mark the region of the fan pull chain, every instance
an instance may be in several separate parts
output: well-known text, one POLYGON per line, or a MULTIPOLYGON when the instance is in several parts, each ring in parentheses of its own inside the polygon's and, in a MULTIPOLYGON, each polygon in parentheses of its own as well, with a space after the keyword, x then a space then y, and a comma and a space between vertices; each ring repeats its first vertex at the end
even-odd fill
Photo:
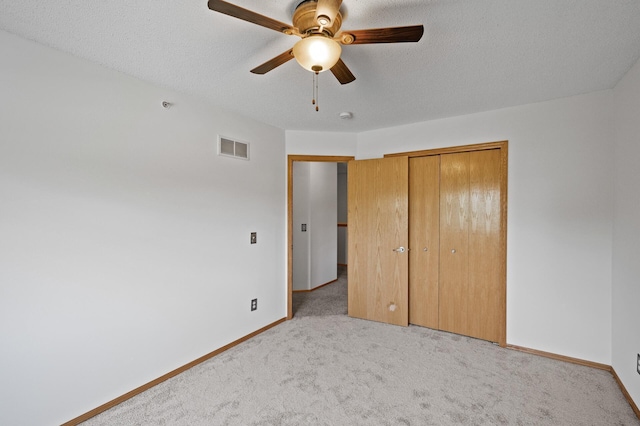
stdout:
POLYGON ((316 95, 316 85, 315 78, 316 80, 316 75, 315 72, 312 81, 312 92, 313 90, 312 99, 312 105, 315 105, 316 103, 315 97, 316 95))
POLYGON ((314 72, 313 79, 313 94, 312 105, 315 105, 316 112, 320 111, 319 110, 318 91, 318 84, 319 74, 318 72, 314 72))

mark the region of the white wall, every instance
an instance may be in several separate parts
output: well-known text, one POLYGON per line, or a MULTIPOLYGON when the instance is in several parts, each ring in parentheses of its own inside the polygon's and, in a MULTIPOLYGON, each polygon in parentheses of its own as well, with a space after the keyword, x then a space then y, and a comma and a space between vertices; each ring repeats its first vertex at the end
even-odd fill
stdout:
POLYGON ((613 247, 613 356, 612 365, 636 404, 640 406, 640 377, 636 370, 637 354, 640 353, 639 309, 640 299, 640 265, 638 251, 640 240, 640 61, 627 74, 615 88, 616 143, 615 172, 615 213, 613 247))
POLYGON ((293 239, 292 268, 292 284, 293 290, 309 290, 311 287, 310 260, 310 234, 309 230, 310 218, 310 204, 311 198, 309 189, 310 185, 310 162, 293 162, 293 169, 293 239), (302 231, 301 224, 307 225, 307 231, 302 231))
POLYGON ((320 162, 294 162, 293 167, 293 271, 293 290, 310 290, 337 279, 337 235, 335 231, 337 222, 337 164, 320 162), (307 231, 301 231, 301 224, 307 224, 307 231))
POLYGON ((509 140, 507 289, 507 343, 607 364, 611 364, 611 264, 613 204, 613 94, 609 90, 586 95, 447 119, 432 121, 362 133, 358 135, 357 158, 373 158, 389 153, 504 140, 509 140))
POLYGON ((286 151, 287 155, 318 155, 341 156, 356 156, 357 133, 296 131, 286 130, 286 151))
POLYGON ((0 425, 59 424, 100 405, 228 343, 286 316, 285 239, 285 132, 211 107, 196 99, 168 91, 0 31, 0 217, 0 425), (216 156, 217 133, 251 142, 251 162, 216 156), (251 231, 258 232, 258 245, 248 244, 251 231), (259 298, 258 311, 250 312, 251 298, 259 298), (169 110, 161 107, 163 99, 175 103, 169 110))
POLYGON ((309 230, 311 234, 311 248, 310 252, 311 270, 311 289, 333 281, 337 279, 337 163, 312 162, 310 170, 310 191, 311 201, 310 205, 311 221, 309 230))
MULTIPOLYGON (((338 183, 337 188, 338 208, 337 219, 339 223, 347 223, 348 219, 348 184, 347 163, 338 164, 338 175, 337 179, 338 183)), ((348 253, 347 228, 345 227, 339 227, 337 232, 338 236, 338 263, 345 265, 347 264, 348 253)))

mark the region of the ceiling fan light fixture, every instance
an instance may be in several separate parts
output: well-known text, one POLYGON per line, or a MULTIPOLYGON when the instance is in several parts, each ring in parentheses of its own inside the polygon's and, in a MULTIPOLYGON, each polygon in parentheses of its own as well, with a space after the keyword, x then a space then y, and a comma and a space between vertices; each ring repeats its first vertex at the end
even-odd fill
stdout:
POLYGON ((301 40, 296 43, 293 48, 293 54, 297 62, 304 68, 313 72, 322 72, 331 69, 337 63, 340 58, 342 48, 339 43, 334 40, 323 35, 312 35, 301 40))

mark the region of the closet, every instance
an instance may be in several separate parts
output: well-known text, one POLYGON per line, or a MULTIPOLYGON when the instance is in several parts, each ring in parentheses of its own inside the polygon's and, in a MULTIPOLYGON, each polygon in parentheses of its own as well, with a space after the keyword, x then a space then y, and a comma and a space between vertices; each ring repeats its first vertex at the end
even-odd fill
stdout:
POLYGON ((498 149, 409 158, 409 201, 410 268, 409 289, 409 322, 415 324, 496 342, 500 340, 503 328, 503 303, 501 242, 501 157, 498 149))
POLYGON ((382 159, 349 161, 349 316, 401 325, 414 324, 478 338, 506 345, 506 223, 507 145, 507 141, 390 155, 382 159))

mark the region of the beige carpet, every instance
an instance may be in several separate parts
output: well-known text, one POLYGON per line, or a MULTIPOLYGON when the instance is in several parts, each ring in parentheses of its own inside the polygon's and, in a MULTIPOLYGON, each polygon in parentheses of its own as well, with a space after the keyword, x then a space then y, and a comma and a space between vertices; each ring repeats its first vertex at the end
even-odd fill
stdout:
POLYGON ((296 317, 88 421, 85 425, 640 425, 610 374, 606 372, 500 348, 486 342, 414 326, 403 328, 346 317, 346 278, 344 274, 339 281, 314 292, 295 296, 296 317), (321 306, 331 306, 327 312, 321 306))

